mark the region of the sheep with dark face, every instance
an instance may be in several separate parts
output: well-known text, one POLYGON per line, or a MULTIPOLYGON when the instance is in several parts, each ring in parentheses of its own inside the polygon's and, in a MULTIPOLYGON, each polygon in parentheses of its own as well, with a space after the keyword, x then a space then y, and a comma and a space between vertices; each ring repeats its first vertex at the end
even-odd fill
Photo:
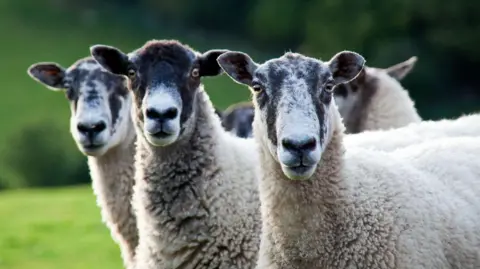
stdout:
POLYGON ((103 219, 110 230, 115 241, 120 245, 124 263, 126 267, 132 265, 134 258, 134 252, 138 242, 136 219, 132 209, 131 202, 134 170, 135 134, 130 114, 131 98, 126 85, 126 79, 122 76, 115 75, 104 70, 91 56, 78 61, 66 69, 56 63, 50 62, 42 62, 31 65, 28 69, 28 73, 34 80, 55 91, 61 91, 65 93, 71 109, 70 131, 80 151, 87 156, 92 180, 93 189, 97 197, 97 203, 101 207, 103 219))
POLYGON ((410 97, 408 91, 403 88, 400 82, 412 69, 417 61, 417 57, 411 57, 410 59, 385 69, 372 67, 365 67, 354 80, 337 86, 334 95, 337 106, 346 128, 346 133, 358 133, 370 130, 379 130, 402 127, 415 122, 420 122, 421 118, 418 114, 413 101, 410 97))
POLYGON ((222 113, 222 125, 226 130, 231 132, 238 136, 243 138, 247 138, 252 137, 252 125, 254 113, 254 108, 252 102, 242 102, 231 105, 222 113))
POLYGON ((177 41, 153 40, 128 55, 111 46, 97 45, 91 48, 92 56, 110 72, 128 77, 134 98, 133 114, 137 135, 137 146, 135 184, 133 201, 137 214, 140 240, 136 260, 138 269, 177 268, 253 268, 257 259, 261 226, 257 185, 255 169, 258 159, 254 139, 241 139, 224 130, 202 85, 201 78, 220 74, 221 70, 216 60, 223 50, 212 50, 201 54, 177 41))
MULTIPOLYGON (((254 136, 259 145, 260 171, 259 187, 263 225, 261 243, 257 268, 262 269, 337 269, 358 268, 381 269, 480 268, 480 164, 478 157, 480 150, 480 137, 453 137, 436 139, 390 152, 371 150, 360 147, 345 147, 343 140, 345 130, 333 96, 336 86, 354 79, 363 68, 365 60, 358 53, 342 51, 326 62, 294 53, 289 53, 261 64, 255 62, 246 53, 228 52, 219 56, 218 61, 223 69, 234 81, 251 87, 255 107, 254 136)), ((389 132, 395 136, 395 129, 389 132)))

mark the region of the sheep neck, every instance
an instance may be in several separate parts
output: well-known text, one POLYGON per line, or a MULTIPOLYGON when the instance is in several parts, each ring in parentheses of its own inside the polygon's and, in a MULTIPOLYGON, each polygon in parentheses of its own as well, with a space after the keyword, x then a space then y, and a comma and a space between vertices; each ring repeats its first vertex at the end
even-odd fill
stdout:
POLYGON ((219 119, 214 118, 212 105, 205 93, 201 90, 197 95, 195 101, 195 118, 190 121, 192 128, 181 140, 170 146, 162 147, 156 147, 148 143, 143 136, 139 137, 137 151, 136 197, 135 202, 140 215, 145 216, 139 219, 140 249, 155 249, 159 251, 141 251, 142 255, 155 255, 155 258, 138 257, 140 262, 153 259, 169 261, 180 264, 191 260, 201 246, 211 241, 208 222, 210 213, 208 198, 211 192, 215 192, 213 186, 205 187, 207 183, 205 179, 214 178, 220 169, 215 158, 215 148, 219 142, 216 138, 217 133, 221 127, 219 119))
MULTIPOLYGON (((88 157, 88 162, 92 179, 92 183, 95 194, 102 211, 102 215, 111 231, 118 231, 121 237, 118 242, 125 242, 125 244, 120 244, 125 265, 129 265, 133 261, 135 249, 138 244, 138 234, 136 231, 136 218, 133 212, 130 201, 133 193, 134 175, 135 135, 134 131, 129 131, 126 138, 118 145, 108 150, 104 155, 96 157, 88 157)), ((133 124, 129 124, 132 125, 126 130, 133 130, 133 124)))
POLYGON ((260 194, 264 232, 262 240, 266 241, 268 256, 276 257, 276 261, 283 260, 282 265, 287 265, 291 268, 315 268, 322 265, 321 263, 335 244, 335 239, 331 235, 336 229, 340 216, 348 204, 348 198, 345 194, 346 183, 342 181, 341 173, 344 149, 342 144, 343 128, 338 119, 330 140, 322 155, 319 166, 310 180, 296 181, 289 180, 283 173, 278 163, 264 145, 260 157, 263 165, 261 173, 260 194), (308 257, 304 257, 303 253, 310 253, 308 257))

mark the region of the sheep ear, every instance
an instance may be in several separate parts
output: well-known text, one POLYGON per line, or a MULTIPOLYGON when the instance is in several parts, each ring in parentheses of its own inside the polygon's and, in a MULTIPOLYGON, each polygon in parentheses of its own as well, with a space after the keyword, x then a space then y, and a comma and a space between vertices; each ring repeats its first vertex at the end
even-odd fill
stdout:
POLYGON ((34 64, 30 66, 27 70, 28 75, 36 81, 44 85, 49 89, 55 91, 59 91, 65 88, 64 80, 66 71, 63 67, 56 63, 50 62, 40 62, 34 64))
POLYGON ((121 75, 127 75, 127 71, 131 64, 127 55, 118 49, 114 47, 105 45, 95 45, 90 47, 90 52, 92 57, 105 69, 110 72, 114 74, 121 75))
POLYGON ((216 76, 222 73, 223 70, 220 67, 217 61, 217 58, 224 53, 228 51, 229 50, 210 50, 206 52, 199 56, 200 74, 201 77, 210 76, 216 76))
POLYGON ((229 76, 238 83, 247 85, 252 86, 253 75, 258 66, 251 58, 251 57, 244 53, 231 51, 223 54, 219 56, 217 60, 220 66, 225 72, 229 76))
POLYGON ((410 73, 418 59, 416 56, 414 56, 405 61, 389 67, 385 69, 384 70, 392 77, 399 81, 401 81, 404 77, 410 73))
POLYGON ((359 54, 354 52, 348 51, 342 51, 333 56, 329 62, 327 63, 329 67, 333 77, 335 84, 346 83, 356 78, 356 77, 364 67, 366 60, 359 54))

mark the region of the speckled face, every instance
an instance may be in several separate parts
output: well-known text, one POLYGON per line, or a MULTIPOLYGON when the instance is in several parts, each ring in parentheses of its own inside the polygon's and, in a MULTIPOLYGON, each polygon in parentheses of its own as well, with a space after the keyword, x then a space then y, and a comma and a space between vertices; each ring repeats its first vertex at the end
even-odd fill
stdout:
POLYGON ((78 61, 66 70, 56 63, 38 63, 31 66, 28 71, 29 75, 37 81, 45 85, 52 90, 63 90, 70 104, 71 110, 70 130, 80 150, 86 155, 95 156, 103 155, 109 149, 119 144, 127 131, 131 101, 124 78, 104 70, 93 58, 89 57, 78 61))
POLYGON ((175 40, 153 40, 128 55, 113 47, 102 45, 96 45, 91 48, 92 56, 104 67, 112 73, 128 76, 131 83, 131 87, 134 97, 137 123, 142 130, 143 134, 148 142, 155 146, 167 146, 177 141, 187 128, 191 127, 195 113, 196 96, 201 83, 201 77, 219 75, 221 70, 215 59, 225 50, 212 50, 201 54, 175 40))
POLYGON ((359 55, 351 52, 338 53, 330 62, 325 63, 319 60, 294 53, 287 53, 279 58, 273 59, 261 64, 256 64, 248 55, 237 52, 229 52, 219 57, 218 61, 227 74, 240 83, 250 86, 254 94, 254 100, 256 111, 254 124, 259 131, 261 143, 267 146, 271 154, 280 164, 285 174, 292 179, 307 179, 312 175, 321 157, 322 152, 328 140, 327 136, 330 132, 330 107, 332 103, 334 86, 352 78, 362 69, 364 59, 359 55))

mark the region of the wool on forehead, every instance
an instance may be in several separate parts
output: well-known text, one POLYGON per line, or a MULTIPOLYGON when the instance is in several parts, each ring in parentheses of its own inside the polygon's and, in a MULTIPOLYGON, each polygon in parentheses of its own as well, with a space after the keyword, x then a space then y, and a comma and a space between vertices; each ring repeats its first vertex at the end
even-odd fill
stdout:
POLYGON ((105 69, 91 56, 87 56, 78 60, 71 65, 66 71, 67 75, 67 83, 71 83, 74 80, 78 82, 83 82, 89 84, 90 87, 94 88, 96 82, 97 86, 103 84, 109 92, 116 92, 124 97, 128 92, 125 85, 126 81, 121 75, 116 75, 110 72, 105 69))
POLYGON ((101 65, 91 56, 86 56, 88 57, 81 58, 74 62, 67 70, 68 71, 70 71, 76 69, 80 69, 91 70, 100 69, 101 67, 101 65))
POLYGON ((307 75, 312 75, 315 73, 322 75, 322 77, 329 74, 328 69, 321 60, 304 55, 299 53, 291 52, 286 52, 284 55, 276 59, 268 60, 270 61, 265 62, 266 69, 271 72, 283 72, 287 71, 291 74, 297 77, 301 78, 307 75))
POLYGON ((133 60, 140 59, 154 59, 161 58, 162 60, 174 62, 185 60, 190 61, 194 59, 198 53, 191 47, 176 40, 151 40, 146 42, 143 46, 139 48, 132 53, 133 60))

